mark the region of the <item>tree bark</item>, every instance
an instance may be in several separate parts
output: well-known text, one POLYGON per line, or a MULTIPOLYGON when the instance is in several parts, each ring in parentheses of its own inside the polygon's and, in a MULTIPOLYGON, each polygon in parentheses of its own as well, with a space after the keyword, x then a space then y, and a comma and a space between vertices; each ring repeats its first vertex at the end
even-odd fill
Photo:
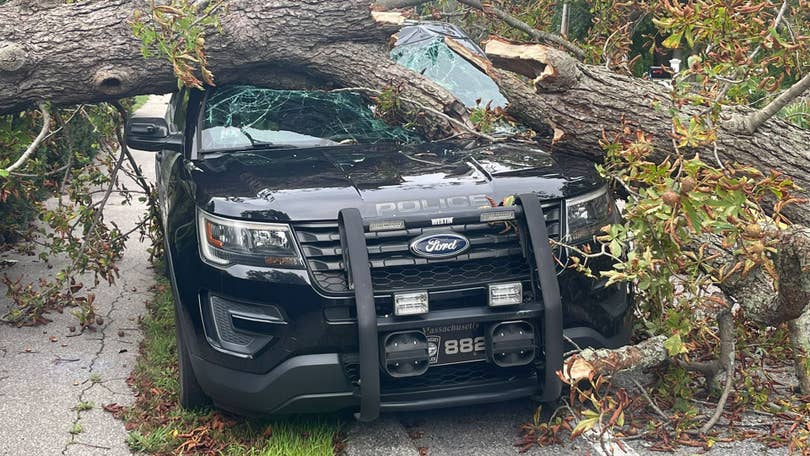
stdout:
MULTIPOLYGON (((718 285, 724 294, 739 304, 745 313, 746 318, 762 326, 776 326, 797 318, 810 309, 810 229, 800 226, 792 226, 786 229, 779 230, 774 227, 765 227, 764 236, 777 238, 777 251, 772 257, 778 281, 774 279, 764 268, 753 268, 747 275, 737 271, 718 285)), ((706 243, 708 255, 714 258, 710 262, 713 269, 730 268, 739 260, 729 249, 724 247, 719 239, 703 236, 696 241, 696 246, 706 243)))
POLYGON ((668 360, 669 356, 663 345, 667 338, 663 334, 643 341, 636 345, 622 347, 617 349, 586 349, 579 353, 570 356, 564 361, 561 376, 562 380, 570 384, 575 384, 582 380, 603 376, 610 376, 622 371, 637 368, 642 369, 657 366, 668 360))
MULTIPOLYGON (((404 95, 427 106, 458 116, 463 108, 450 93, 430 81, 395 64, 388 59, 385 45, 397 26, 372 19, 370 1, 348 0, 323 2, 315 0, 280 0, 266 1, 232 0, 222 20, 223 33, 211 35, 206 45, 211 68, 220 82, 242 81, 267 84, 282 88, 345 86, 365 86, 380 90, 400 83, 404 95)), ((171 92, 177 88, 171 65, 162 58, 143 59, 139 41, 133 35, 130 25, 135 10, 149 11, 147 0, 105 0, 54 5, 33 11, 24 1, 0 5, 0 113, 17 112, 44 100, 64 104, 99 102, 140 94, 171 92)))
POLYGON ((790 335, 797 375, 799 382, 799 387, 804 394, 810 394, 810 310, 807 310, 798 318, 788 323, 788 327, 790 335))

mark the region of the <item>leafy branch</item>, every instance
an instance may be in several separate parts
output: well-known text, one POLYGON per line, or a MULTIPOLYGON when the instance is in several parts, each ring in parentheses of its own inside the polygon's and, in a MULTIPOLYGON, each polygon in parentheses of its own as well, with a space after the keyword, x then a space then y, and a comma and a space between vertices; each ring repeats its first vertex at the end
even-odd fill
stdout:
POLYGON ((131 23, 134 35, 142 41, 142 54, 147 58, 157 55, 168 59, 178 80, 178 85, 202 89, 203 84, 214 86, 214 76, 208 66, 208 61, 205 51, 205 32, 211 28, 221 32, 220 16, 226 0, 202 4, 188 0, 173 0, 167 5, 158 5, 154 0, 150 0, 150 9, 147 13, 137 10, 131 23))

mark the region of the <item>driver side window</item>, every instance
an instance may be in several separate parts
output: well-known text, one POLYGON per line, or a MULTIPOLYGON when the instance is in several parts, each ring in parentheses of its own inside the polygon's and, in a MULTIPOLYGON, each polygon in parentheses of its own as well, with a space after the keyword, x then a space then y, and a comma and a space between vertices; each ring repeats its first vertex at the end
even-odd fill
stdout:
POLYGON ((180 91, 173 94, 170 104, 169 120, 170 128, 173 133, 180 133, 184 131, 187 114, 189 97, 189 90, 183 87, 180 91))

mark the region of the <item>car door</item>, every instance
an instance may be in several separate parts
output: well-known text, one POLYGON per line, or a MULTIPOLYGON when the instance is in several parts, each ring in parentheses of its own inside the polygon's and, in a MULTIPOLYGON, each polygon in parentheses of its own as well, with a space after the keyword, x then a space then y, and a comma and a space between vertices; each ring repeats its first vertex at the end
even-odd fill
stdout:
MULTIPOLYGON (((175 195, 173 195, 172 174, 177 172, 178 165, 182 163, 183 152, 167 149, 159 151, 156 155, 156 178, 162 217, 165 225, 171 210, 172 201, 175 195)), ((167 122, 170 134, 182 134, 185 129, 189 94, 188 89, 184 88, 172 96, 167 113, 167 122)))

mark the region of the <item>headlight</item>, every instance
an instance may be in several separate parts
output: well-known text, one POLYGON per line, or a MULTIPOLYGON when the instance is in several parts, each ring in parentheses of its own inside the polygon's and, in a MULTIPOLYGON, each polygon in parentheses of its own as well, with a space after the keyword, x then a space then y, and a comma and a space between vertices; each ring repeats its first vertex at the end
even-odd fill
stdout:
POLYGON ((567 200, 567 222, 568 234, 566 238, 566 242, 573 244, 592 240, 593 236, 600 233, 602 227, 617 221, 615 204, 606 186, 596 191, 567 200))
POLYGON ((249 222, 225 219, 198 210, 198 230, 202 255, 205 260, 218 265, 242 264, 254 266, 275 267, 301 267, 303 263, 295 243, 292 232, 289 226, 285 224, 261 223, 249 222))

